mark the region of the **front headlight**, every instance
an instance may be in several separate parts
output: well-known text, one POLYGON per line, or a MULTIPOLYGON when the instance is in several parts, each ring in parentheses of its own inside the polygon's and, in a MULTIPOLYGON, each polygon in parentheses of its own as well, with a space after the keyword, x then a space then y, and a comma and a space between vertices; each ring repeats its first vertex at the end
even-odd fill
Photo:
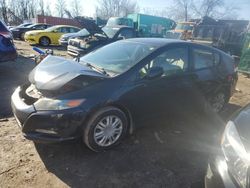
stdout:
POLYGON ((61 40, 64 41, 68 41, 70 39, 67 37, 62 37, 61 40))
POLYGON ((84 99, 66 100, 61 100, 45 98, 41 98, 43 99, 39 99, 34 105, 36 110, 64 110, 66 109, 78 107, 80 105, 86 100, 84 99))
POLYGON ((90 47, 90 45, 88 43, 84 42, 80 42, 80 48, 86 49, 90 47))
POLYGON ((225 129, 222 139, 222 144, 221 142, 222 149, 226 159, 228 165, 228 169, 231 174, 237 182, 242 188, 246 188, 248 185, 248 170, 250 158, 248 157, 250 156, 247 152, 243 144, 233 121, 229 121, 225 129))

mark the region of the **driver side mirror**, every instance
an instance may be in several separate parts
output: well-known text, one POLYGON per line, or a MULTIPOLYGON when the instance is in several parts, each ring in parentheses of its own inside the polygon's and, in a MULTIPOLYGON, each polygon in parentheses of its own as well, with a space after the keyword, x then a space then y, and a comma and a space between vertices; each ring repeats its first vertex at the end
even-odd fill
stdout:
POLYGON ((150 68, 146 76, 147 79, 152 79, 160 77, 164 74, 164 71, 162 67, 156 66, 158 67, 154 67, 150 68))
POLYGON ((58 33, 60 31, 56 30, 53 30, 54 33, 58 33))

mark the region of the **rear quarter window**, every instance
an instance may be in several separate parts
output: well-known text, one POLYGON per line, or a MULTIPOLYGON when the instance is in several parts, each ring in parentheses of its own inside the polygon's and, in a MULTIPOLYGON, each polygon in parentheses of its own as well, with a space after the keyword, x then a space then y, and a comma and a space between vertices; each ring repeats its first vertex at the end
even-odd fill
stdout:
POLYGON ((222 69, 228 73, 230 73, 234 72, 235 67, 235 63, 233 58, 231 56, 227 55, 222 55, 222 65, 220 66, 221 68, 222 69))
POLYGON ((192 51, 194 67, 195 70, 203 69, 204 68, 208 68, 214 66, 214 55, 212 51, 202 49, 194 48, 192 51))

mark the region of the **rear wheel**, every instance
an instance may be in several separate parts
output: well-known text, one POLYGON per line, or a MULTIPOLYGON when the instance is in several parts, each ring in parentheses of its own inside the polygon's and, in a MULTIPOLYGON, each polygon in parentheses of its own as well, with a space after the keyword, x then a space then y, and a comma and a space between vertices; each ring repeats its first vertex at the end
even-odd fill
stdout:
POLYGON ((50 39, 47 37, 41 37, 39 41, 39 44, 42 46, 49 46, 50 44, 50 39))
POLYGON ((103 151, 111 148, 119 144, 126 134, 127 132, 128 125, 128 121, 126 116, 120 109, 113 107, 107 107, 100 110, 93 115, 88 122, 83 132, 83 139, 86 145, 92 150, 97 152, 99 151, 103 151))
POLYGON ((208 103, 206 105, 206 111, 212 110, 213 111, 217 113, 221 111, 226 103, 227 102, 226 97, 226 96, 225 92, 221 91, 218 92, 214 95, 208 98, 208 103))

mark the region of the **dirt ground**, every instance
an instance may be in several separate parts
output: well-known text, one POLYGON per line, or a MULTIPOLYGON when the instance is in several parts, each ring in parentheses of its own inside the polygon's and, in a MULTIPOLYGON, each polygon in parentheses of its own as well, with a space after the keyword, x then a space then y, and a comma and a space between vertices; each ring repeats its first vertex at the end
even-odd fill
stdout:
MULTIPOLYGON (((224 122, 228 119, 233 112, 250 101, 250 80, 242 75, 239 75, 239 80, 237 86, 239 90, 234 95, 225 109, 220 115, 214 115, 210 117, 205 117, 199 114, 193 114, 186 112, 180 116, 161 119, 157 122, 148 122, 141 128, 123 142, 121 145, 114 149, 103 153, 94 153, 82 145, 80 141, 46 145, 47 144, 36 144, 24 138, 12 115, 10 107, 10 97, 15 87, 24 82, 27 78, 28 72, 35 66, 33 62, 29 57, 32 52, 31 47, 25 43, 20 41, 15 41, 19 54, 18 60, 12 62, 8 62, 0 64, 0 84, 1 88, 0 97, 0 187, 107 187, 160 187, 177 188, 202 187, 208 156, 214 149, 211 141, 215 133, 220 133, 224 126, 224 122)), ((54 47, 56 55, 68 57, 62 48, 54 47)))

